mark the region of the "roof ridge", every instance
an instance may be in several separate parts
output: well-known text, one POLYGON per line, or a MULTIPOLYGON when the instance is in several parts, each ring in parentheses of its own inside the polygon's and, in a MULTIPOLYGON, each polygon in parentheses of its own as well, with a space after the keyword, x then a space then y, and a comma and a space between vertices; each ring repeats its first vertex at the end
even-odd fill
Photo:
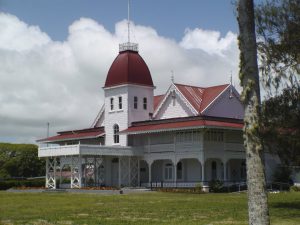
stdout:
POLYGON ((227 86, 231 84, 228 83, 222 84, 211 86, 203 87, 199 86, 191 85, 186 84, 174 83, 174 85, 178 85, 191 87, 200 88, 204 89, 217 87, 221 86, 225 86, 226 85, 227 86))

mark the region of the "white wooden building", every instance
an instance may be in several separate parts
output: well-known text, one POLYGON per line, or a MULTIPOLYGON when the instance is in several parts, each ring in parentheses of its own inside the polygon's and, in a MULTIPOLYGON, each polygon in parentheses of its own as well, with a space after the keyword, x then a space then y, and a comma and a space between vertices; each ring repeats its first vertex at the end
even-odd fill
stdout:
MULTIPOLYGON (((164 95, 154 96, 154 86, 150 72, 147 65, 139 54, 137 44, 127 43, 120 45, 120 51, 109 70, 104 87, 105 101, 97 117, 90 128, 84 129, 58 132, 56 136, 40 139, 39 156, 46 158, 46 188, 56 188, 58 179, 65 170, 69 171, 66 187, 79 188, 90 185, 101 186, 137 186, 192 187, 198 184, 207 185, 210 180, 221 180, 227 182, 240 182, 246 179, 245 151, 243 145, 242 130, 244 113, 239 94, 231 84, 226 84, 209 87, 199 87, 175 83, 171 83, 164 95)), ((272 155, 266 154, 266 170, 267 178, 270 178, 272 169, 277 165, 272 155)))

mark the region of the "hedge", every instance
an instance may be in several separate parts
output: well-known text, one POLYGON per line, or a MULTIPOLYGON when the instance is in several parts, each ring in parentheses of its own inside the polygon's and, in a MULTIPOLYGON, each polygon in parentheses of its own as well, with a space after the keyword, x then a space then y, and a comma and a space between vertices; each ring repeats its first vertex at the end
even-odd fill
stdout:
POLYGON ((6 190, 10 188, 23 187, 44 187, 45 185, 45 179, 36 179, 32 180, 10 180, 0 181, 0 190, 6 190))

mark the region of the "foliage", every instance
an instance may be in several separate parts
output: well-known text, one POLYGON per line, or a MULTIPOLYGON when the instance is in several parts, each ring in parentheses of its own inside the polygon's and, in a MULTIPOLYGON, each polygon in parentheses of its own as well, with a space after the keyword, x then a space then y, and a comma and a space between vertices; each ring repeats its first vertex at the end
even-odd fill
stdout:
POLYGON ((269 151, 278 155, 284 165, 300 165, 300 88, 288 88, 283 90, 282 94, 268 99, 269 100, 264 101, 262 109, 262 122, 263 124, 262 135, 265 145, 269 151))
POLYGON ((256 31, 258 39, 258 49, 261 63, 260 70, 262 72, 265 83, 268 88, 273 87, 277 88, 282 87, 282 81, 285 80, 286 85, 291 86, 297 85, 299 81, 300 69, 300 5, 299 0, 268 0, 256 6, 256 31))
POLYGON ((219 193, 224 192, 223 183, 222 181, 218 180, 213 180, 209 182, 209 190, 210 192, 219 193))
POLYGON ((290 189, 291 192, 300 192, 300 186, 291 186, 290 189))
MULTIPOLYGON (((56 193, 20 193, 0 192, 0 224, 108 224, 170 224, 174 225, 185 224, 199 225, 210 224, 224 224, 247 225, 247 194, 191 194, 150 192, 135 194, 116 195, 56 193)), ((270 194, 269 202, 270 206, 271 224, 276 225, 291 225, 300 224, 300 192, 291 192, 289 193, 270 194)))
POLYGON ((45 179, 34 179, 30 180, 10 180, 0 181, 0 190, 6 190, 11 188, 22 187, 44 187, 45 185, 45 179))
POLYGON ((30 177, 43 176, 45 173, 45 164, 44 160, 38 158, 38 149, 36 145, 28 144, 18 144, 0 143, 0 178, 23 177, 30 177))

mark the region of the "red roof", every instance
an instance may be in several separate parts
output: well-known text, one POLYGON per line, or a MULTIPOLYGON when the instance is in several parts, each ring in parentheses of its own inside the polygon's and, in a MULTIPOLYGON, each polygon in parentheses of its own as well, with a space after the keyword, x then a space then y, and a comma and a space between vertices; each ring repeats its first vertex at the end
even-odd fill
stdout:
POLYGON ((207 87, 206 88, 179 84, 174 84, 177 88, 184 96, 189 102, 199 113, 199 114, 210 104, 211 104, 216 97, 230 85, 228 84, 221 85, 217 86, 207 87))
POLYGON ((140 133, 144 133, 161 131, 174 130, 189 129, 206 127, 223 128, 242 129, 243 127, 243 122, 241 121, 231 121, 233 120, 227 121, 214 120, 204 119, 197 119, 199 120, 195 120, 177 121, 167 120, 167 122, 162 121, 157 121, 156 120, 154 124, 150 122, 148 123, 150 124, 145 123, 140 125, 134 125, 123 131, 120 133, 133 133, 131 134, 140 133))
POLYGON ((153 102, 154 106, 154 112, 156 110, 159 104, 162 100, 164 97, 164 95, 156 95, 158 96, 154 96, 153 102))
POLYGON ((124 84, 134 84, 148 86, 154 86, 150 72, 148 67, 142 57, 137 53, 139 52, 127 50, 127 51, 121 51, 112 64, 108 72, 104 88, 105 87, 109 87, 124 84))
POLYGON ((57 131, 58 135, 42 139, 36 141, 41 142, 51 142, 67 140, 80 139, 96 138, 104 135, 104 127, 98 127, 96 128, 90 128, 78 130, 66 131, 58 132, 57 131))

